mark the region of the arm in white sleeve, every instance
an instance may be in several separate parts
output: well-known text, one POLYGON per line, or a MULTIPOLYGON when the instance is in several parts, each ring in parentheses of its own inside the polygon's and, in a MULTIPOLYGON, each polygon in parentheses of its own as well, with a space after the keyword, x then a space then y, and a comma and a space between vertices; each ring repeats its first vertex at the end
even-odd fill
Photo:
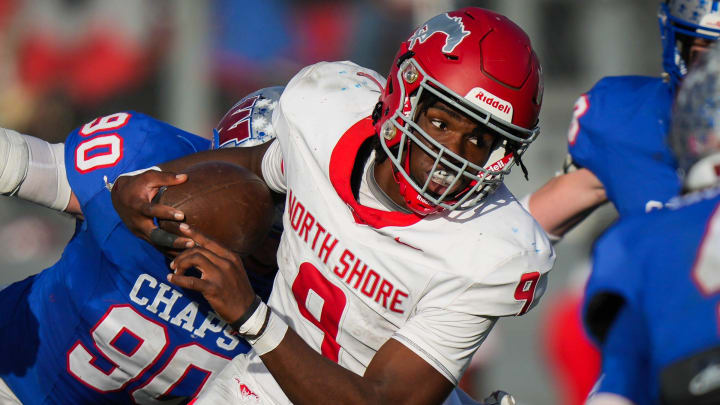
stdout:
POLYGON ((287 192, 287 188, 283 164, 283 157, 279 142, 275 139, 268 148, 263 156, 261 165, 263 177, 269 188, 275 192, 283 194, 287 192))
POLYGON ((64 143, 52 144, 37 138, 21 134, 16 131, 0 128, 0 193, 7 195, 15 195, 26 200, 60 211, 66 209, 71 200, 72 192, 66 174, 64 159, 64 143))
POLYGON ((29 148, 25 140, 24 136, 15 131, 0 128, 0 193, 7 195, 14 195, 22 182, 25 178, 27 171, 29 160, 29 148))

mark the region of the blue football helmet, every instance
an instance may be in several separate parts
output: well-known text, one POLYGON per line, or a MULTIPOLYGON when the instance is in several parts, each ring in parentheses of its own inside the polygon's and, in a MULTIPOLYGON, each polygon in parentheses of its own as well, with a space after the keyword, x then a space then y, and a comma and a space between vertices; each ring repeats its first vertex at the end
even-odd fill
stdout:
POLYGON ((658 14, 663 50, 663 67, 671 82, 676 85, 687 72, 687 66, 688 62, 684 54, 695 38, 702 38, 710 40, 717 40, 720 35, 720 0, 665 0, 660 5, 658 14))

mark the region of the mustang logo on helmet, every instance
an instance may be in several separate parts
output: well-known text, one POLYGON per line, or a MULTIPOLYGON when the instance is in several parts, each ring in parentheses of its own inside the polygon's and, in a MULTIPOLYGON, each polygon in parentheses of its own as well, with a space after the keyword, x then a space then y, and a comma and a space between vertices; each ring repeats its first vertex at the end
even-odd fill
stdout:
POLYGON ((444 33, 447 37, 442 52, 449 53, 453 51, 463 40, 466 36, 470 34, 470 31, 466 31, 463 23, 461 17, 451 17, 446 13, 437 16, 428 21, 425 25, 416 30, 414 34, 409 39, 409 48, 411 51, 417 42, 423 43, 434 34, 439 33, 444 33))

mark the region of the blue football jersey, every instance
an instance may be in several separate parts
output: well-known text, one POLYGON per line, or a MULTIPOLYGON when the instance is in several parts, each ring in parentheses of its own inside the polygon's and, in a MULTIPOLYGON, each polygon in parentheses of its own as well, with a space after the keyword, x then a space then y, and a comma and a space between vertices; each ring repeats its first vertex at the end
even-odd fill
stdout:
POLYGON ((575 163, 592 171, 604 185, 608 196, 621 215, 644 212, 657 208, 680 192, 681 186, 675 171, 676 163, 666 142, 674 93, 670 85, 657 78, 637 76, 604 77, 587 93, 581 96, 575 104, 573 118, 569 131, 569 152, 575 163))
POLYGON ((611 392, 625 396, 638 404, 657 404, 661 396, 666 403, 717 403, 720 398, 720 384, 716 378, 720 360, 720 188, 671 200, 665 209, 647 214, 623 218, 598 240, 594 252, 594 268, 587 285, 584 306, 584 320, 591 335, 603 348, 603 378, 600 383, 598 392, 611 392))
POLYGON ((214 313, 200 294, 180 289, 167 282, 168 259, 149 244, 131 234, 113 208, 107 185, 123 173, 151 166, 211 147, 209 141, 136 112, 122 112, 97 119, 79 128, 69 135, 65 145, 67 177, 82 206, 85 220, 78 222, 76 233, 55 265, 0 292, 0 375, 24 404, 179 403, 184 398, 193 397, 233 357, 250 349, 245 342, 232 335, 230 327, 214 313))

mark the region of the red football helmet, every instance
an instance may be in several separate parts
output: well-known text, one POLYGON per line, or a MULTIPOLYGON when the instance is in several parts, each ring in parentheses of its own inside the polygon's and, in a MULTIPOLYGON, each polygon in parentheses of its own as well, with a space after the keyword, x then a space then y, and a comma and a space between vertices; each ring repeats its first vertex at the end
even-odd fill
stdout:
POLYGON ((539 133, 538 120, 543 90, 541 67, 525 32, 506 17, 474 6, 436 16, 421 26, 402 44, 389 73, 387 84, 373 115, 381 145, 394 165, 395 176, 408 207, 418 214, 425 215, 443 210, 468 209, 476 206, 499 186, 503 178, 539 133), (499 137, 484 167, 474 164, 443 147, 416 124, 419 101, 425 92, 431 93, 460 112, 488 127, 499 137), (429 192, 428 188, 432 175, 421 185, 409 173, 408 151, 412 142, 436 159, 435 166, 456 172, 448 177, 452 182, 441 196, 429 192), (469 187, 449 195, 450 189, 464 178, 469 180, 469 187))

